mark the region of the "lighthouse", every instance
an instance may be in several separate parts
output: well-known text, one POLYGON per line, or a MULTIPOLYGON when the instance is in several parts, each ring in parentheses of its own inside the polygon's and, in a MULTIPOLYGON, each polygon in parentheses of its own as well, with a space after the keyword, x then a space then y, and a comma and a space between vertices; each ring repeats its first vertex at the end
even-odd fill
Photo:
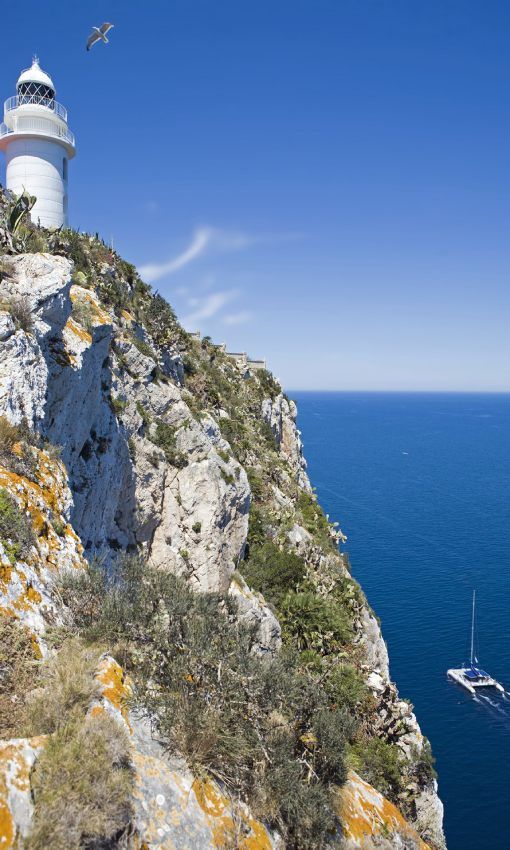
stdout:
POLYGON ((56 228, 67 225, 68 189, 68 162, 75 154, 75 139, 67 124, 67 110, 55 99, 56 91, 50 76, 40 68, 38 57, 34 57, 32 66, 21 73, 16 84, 16 95, 7 99, 4 105, 4 123, 0 124, 0 149, 6 152, 6 188, 18 195, 25 190, 37 199, 31 213, 32 221, 46 228, 56 228))

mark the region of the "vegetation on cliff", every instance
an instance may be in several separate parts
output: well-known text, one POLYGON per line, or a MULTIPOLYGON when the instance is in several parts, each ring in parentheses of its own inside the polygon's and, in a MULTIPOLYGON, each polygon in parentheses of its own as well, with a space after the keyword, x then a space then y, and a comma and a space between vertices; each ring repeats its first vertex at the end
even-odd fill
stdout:
MULTIPOLYGON (((36 705, 40 719, 31 732, 51 734, 51 743, 39 758, 34 776, 35 820, 30 850, 46 847, 51 823, 61 823, 62 847, 107 846, 125 831, 129 818, 128 796, 132 785, 127 747, 103 718, 97 719, 87 711, 95 686, 90 659, 105 651, 113 653, 134 679, 133 707, 151 717, 168 749, 183 756, 197 776, 215 778, 233 801, 247 802, 257 817, 281 833, 289 850, 308 850, 341 846, 341 832, 334 797, 350 766, 411 814, 413 803, 406 790, 412 781, 429 782, 433 773, 427 748, 414 759, 405 758, 398 744, 398 730, 391 734, 378 723, 378 700, 367 684, 367 662, 360 623, 366 605, 362 592, 349 573, 347 559, 338 552, 338 536, 309 489, 294 435, 286 446, 289 406, 276 379, 267 371, 244 372, 207 338, 199 341, 182 330, 169 304, 142 281, 135 270, 97 237, 68 230, 48 234, 15 214, 16 202, 0 197, 5 224, 0 223, 0 252, 44 251, 69 257, 74 263, 74 283, 93 292, 117 327, 108 353, 116 368, 136 379, 120 345, 125 338, 156 364, 151 373, 154 383, 169 381, 162 363, 167 351, 183 365, 182 398, 197 421, 212 416, 231 449, 218 448, 219 458, 227 465, 231 453, 247 472, 252 494, 248 538, 237 569, 250 588, 262 595, 281 625, 283 648, 263 658, 255 653, 253 628, 243 621, 232 595, 192 592, 183 579, 147 563, 144 551, 118 553, 106 562, 92 562, 88 573, 64 574, 57 587, 69 619, 51 634, 56 660, 37 673, 41 692, 30 709, 20 695, 19 722, 3 719, 9 734, 23 734, 36 705), (79 672, 76 683, 66 691, 64 668, 79 672), (71 827, 66 821, 66 799, 76 816, 71 827)), ((137 399, 136 408, 143 432, 157 450, 152 461, 178 471, 188 460, 179 450, 174 426, 151 415, 137 399)), ((0 489, 0 537, 10 558, 28 555, 31 526, 10 495, 0 489)), ((0 459, 8 468, 37 476, 30 449, 41 438, 0 419, 0 459)), ((18 700, 15 683, 40 664, 28 651, 19 632, 8 633, 18 661, 6 672, 12 693, 18 700)), ((93 309, 82 302, 73 304, 72 319, 92 336, 93 309)), ((123 395, 110 396, 111 409, 120 420, 127 404, 123 395)), ((12 319, 27 330, 31 323, 12 307, 12 319)), ((222 469, 225 485, 234 484, 236 473, 222 469)), ((137 452, 133 441, 126 440, 132 460, 137 452)), ((201 534, 201 523, 194 523, 193 533, 201 534)), ((0 701, 0 719, 7 712, 0 701)))

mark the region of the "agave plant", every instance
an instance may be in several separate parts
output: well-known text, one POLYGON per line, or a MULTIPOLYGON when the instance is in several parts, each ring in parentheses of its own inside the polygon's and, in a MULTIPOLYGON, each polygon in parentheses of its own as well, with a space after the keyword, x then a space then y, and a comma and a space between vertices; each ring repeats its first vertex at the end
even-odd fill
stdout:
POLYGON ((27 217, 36 202, 36 197, 29 195, 25 189, 20 196, 13 195, 13 200, 7 212, 7 221, 9 230, 14 237, 17 234, 22 223, 27 217))

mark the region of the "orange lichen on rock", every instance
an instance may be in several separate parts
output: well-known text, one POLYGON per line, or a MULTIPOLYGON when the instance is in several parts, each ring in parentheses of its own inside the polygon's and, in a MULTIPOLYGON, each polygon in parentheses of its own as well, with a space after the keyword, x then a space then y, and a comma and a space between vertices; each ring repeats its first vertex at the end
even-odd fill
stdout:
POLYGON ((371 847, 374 836, 382 836, 386 838, 397 836, 410 842, 414 842, 415 850, 432 850, 420 837, 416 831, 405 819, 395 805, 388 800, 354 772, 350 770, 347 781, 339 791, 337 799, 339 816, 346 844, 348 849, 371 847))
POLYGON ((78 285, 72 285, 70 292, 70 297, 73 304, 76 303, 85 302, 90 306, 91 312, 91 319, 94 324, 102 325, 111 324, 112 322, 111 318, 105 310, 103 310, 92 292, 78 285))
POLYGON ((132 686, 122 667, 111 657, 107 656, 101 660, 97 674, 97 678, 102 686, 102 695, 116 710, 120 712, 125 721, 128 722, 128 710, 127 705, 132 692, 132 686))
POLYGON ((33 456, 37 463, 35 480, 16 473, 0 464, 0 487, 7 490, 30 521, 35 535, 34 545, 22 561, 11 562, 0 546, 0 608, 3 613, 20 619, 35 637, 41 651, 40 639, 44 631, 47 616, 54 622, 59 615, 58 606, 53 598, 52 589, 55 574, 62 569, 85 569, 87 565, 83 557, 83 547, 70 525, 66 523, 65 512, 73 501, 68 487, 65 466, 58 460, 50 457, 46 451, 32 448, 33 456), (57 521, 63 530, 59 535, 56 531, 54 525, 57 521))
POLYGON ((30 739, 17 739, 7 742, 0 742, 0 850, 18 850, 22 840, 27 834, 29 830, 32 812, 32 807, 30 783, 30 772, 39 752, 44 745, 45 737, 40 736, 30 739))
MULTIPOLYGON (((59 518, 65 525, 65 537, 71 537, 79 556, 84 552, 78 537, 62 516, 62 510, 70 499, 65 469, 59 461, 51 460, 45 451, 38 450, 37 482, 17 474, 0 465, 0 486, 8 490, 23 510, 29 514, 35 531, 38 538, 44 537, 50 555, 53 549, 61 550, 64 544, 63 539, 54 530, 51 523, 51 518, 59 518)), ((84 567, 83 559, 77 557, 74 566, 84 567)), ((55 563, 55 558, 48 558, 50 565, 55 563)))
POLYGON ((236 808, 236 816, 234 820, 232 805, 228 799, 222 793, 216 784, 209 780, 202 780, 196 779, 193 784, 193 790, 200 806, 206 815, 212 831, 215 847, 219 850, 232 846, 234 839, 239 850, 272 850, 272 842, 264 825, 252 817, 246 807, 241 805, 236 808))
POLYGON ((92 337, 90 333, 83 328, 70 316, 69 317, 63 330, 69 332, 78 338, 80 341, 89 345, 92 343, 92 337))

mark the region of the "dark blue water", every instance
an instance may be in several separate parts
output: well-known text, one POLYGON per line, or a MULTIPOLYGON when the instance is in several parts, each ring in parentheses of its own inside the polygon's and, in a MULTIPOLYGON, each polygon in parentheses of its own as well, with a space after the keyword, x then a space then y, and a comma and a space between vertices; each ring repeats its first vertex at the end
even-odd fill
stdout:
POLYGON ((330 519, 339 521, 347 539, 354 573, 380 618, 390 654, 391 672, 402 694, 413 701, 423 732, 430 738, 437 761, 440 793, 445 805, 445 826, 449 850, 508 850, 510 846, 510 702, 493 696, 492 701, 476 700, 446 679, 445 670, 465 660, 469 640, 471 591, 477 588, 479 657, 482 665, 510 689, 510 395, 295 393, 311 480, 330 519))

